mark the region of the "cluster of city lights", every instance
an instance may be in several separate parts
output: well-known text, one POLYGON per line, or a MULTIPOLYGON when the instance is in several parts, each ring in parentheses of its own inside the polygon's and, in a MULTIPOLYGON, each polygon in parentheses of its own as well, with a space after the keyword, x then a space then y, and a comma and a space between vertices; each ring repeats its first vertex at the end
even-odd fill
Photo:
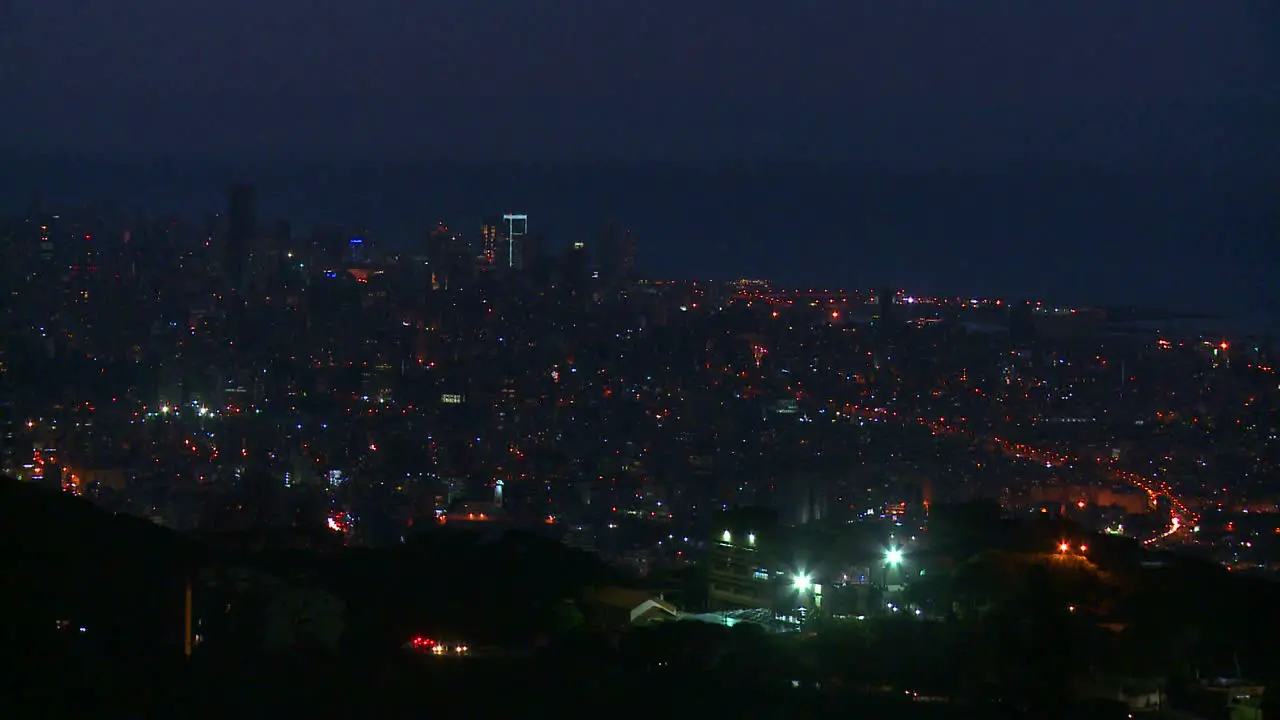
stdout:
MULTIPOLYGON (((799 593, 806 593, 815 588, 814 578, 811 573, 804 571, 797 571, 792 578, 792 589, 799 593)), ((904 552, 899 548, 891 548, 885 551, 884 560, 885 568, 891 568, 900 566, 904 560, 904 552)))
MULTIPOLYGON (((1167 483, 1156 483, 1132 472, 1115 467, 1114 459, 1097 458, 1096 462, 1117 479, 1145 492, 1152 503, 1160 496, 1167 497, 1174 510, 1183 517, 1192 515, 1182 500, 1173 494, 1172 489, 1167 483)), ((989 440, 1002 452, 1018 459, 1045 463, 1046 467, 1074 466, 1081 459, 1062 453, 1050 451, 992 436, 989 440)), ((970 436, 973 434, 941 419, 935 421, 924 418, 916 418, 917 422, 925 426, 935 435, 961 435, 970 436)), ((888 417, 898 418, 898 414, 881 408, 863 408, 846 404, 845 410, 848 414, 861 416, 865 419, 878 420, 888 417)), ((1175 514, 1170 525, 1158 534, 1143 541, 1148 545, 1175 535, 1185 528, 1179 516, 1175 514)))

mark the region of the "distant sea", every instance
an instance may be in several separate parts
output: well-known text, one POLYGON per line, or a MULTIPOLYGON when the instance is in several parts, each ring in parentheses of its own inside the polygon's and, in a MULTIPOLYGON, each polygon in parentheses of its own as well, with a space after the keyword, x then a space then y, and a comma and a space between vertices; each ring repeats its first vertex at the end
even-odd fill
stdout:
POLYGON ((562 167, 492 163, 326 163, 310 159, 134 160, 0 153, 0 210, 22 211, 37 194, 46 205, 112 201, 124 208, 192 215, 223 210, 227 184, 248 181, 258 188, 261 220, 290 219, 298 235, 320 222, 368 226, 371 238, 392 248, 407 247, 439 220, 474 234, 484 216, 505 212, 528 213, 530 230, 543 235, 551 247, 582 241, 592 244, 610 219, 636 236, 641 270, 651 277, 765 277, 788 287, 901 287, 916 293, 1042 298, 1063 304, 1130 305, 1202 312, 1248 327, 1271 330, 1280 314, 1280 289, 1273 279, 1280 262, 1280 206, 1277 179, 1170 173, 1144 176, 1074 172, 1033 173, 1013 176, 977 173, 910 176, 871 170, 742 165, 721 167, 562 167))

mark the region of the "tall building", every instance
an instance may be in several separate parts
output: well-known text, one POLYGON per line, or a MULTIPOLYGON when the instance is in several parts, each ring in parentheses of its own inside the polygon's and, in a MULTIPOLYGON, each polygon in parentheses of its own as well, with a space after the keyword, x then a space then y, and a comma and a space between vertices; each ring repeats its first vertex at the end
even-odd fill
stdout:
POLYGON ((464 239, 453 232, 449 227, 441 222, 426 236, 426 249, 424 253, 430 274, 430 286, 434 289, 448 289, 457 287, 468 279, 474 270, 474 251, 464 239))
POLYGON ((622 234, 620 250, 620 269, 623 279, 630 280, 636 278, 636 256, 637 250, 635 238, 631 230, 628 229, 622 234))
POLYGON ((608 223, 603 231, 600 246, 600 277, 607 286, 614 286, 624 281, 634 278, 636 267, 636 241, 630 230, 619 232, 612 223, 608 223))
POLYGON ((489 218, 482 223, 481 232, 481 253, 483 265, 487 268, 491 268, 496 265, 501 232, 499 221, 495 218, 489 218))
POLYGON ((524 214, 509 214, 503 214, 503 222, 498 250, 498 266, 513 270, 522 270, 524 265, 524 247, 528 232, 528 216, 524 214))
POLYGON ((560 282, 566 294, 576 299, 584 301, 590 297, 590 262, 589 253, 585 243, 576 242, 565 252, 562 262, 560 282))
POLYGON ((247 283, 246 273, 250 265, 249 256, 253 249, 252 245, 257 226, 256 192, 251 185, 233 185, 228 192, 228 214, 224 260, 224 275, 230 289, 237 292, 243 291, 247 283))

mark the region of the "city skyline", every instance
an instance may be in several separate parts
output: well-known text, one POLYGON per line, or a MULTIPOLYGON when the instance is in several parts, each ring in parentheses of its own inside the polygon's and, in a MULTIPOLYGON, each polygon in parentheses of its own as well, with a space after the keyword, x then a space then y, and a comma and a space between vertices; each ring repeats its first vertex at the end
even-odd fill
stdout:
POLYGON ((0 0, 0 508, 0 555, 14 591, 0 594, 17 683, 8 703, 44 717, 239 717, 283 709, 300 716, 563 717, 640 712, 667 717, 1102 720, 1276 716, 1280 706, 1280 283, 1280 3, 1246 0, 1125 2, 902 0, 463 2, 296 0, 0 0))
POLYGON ((404 166, 379 172, 359 167, 233 174, 233 168, 90 164, 53 160, 9 179, 6 196, 20 213, 35 196, 49 205, 95 205, 109 199, 119 208, 197 217, 224 210, 226 186, 252 178, 264 224, 286 219, 303 235, 314 226, 346 224, 366 228, 386 247, 404 250, 442 220, 468 235, 476 233, 485 218, 512 208, 528 210, 551 251, 581 241, 594 248, 606 223, 615 222, 644 240, 642 270, 653 277, 727 279, 759 276, 792 287, 867 287, 887 284, 926 294, 1027 297, 1074 305, 1135 305, 1229 316, 1256 328, 1275 327, 1280 298, 1266 271, 1277 251, 1263 240, 1280 215, 1263 184, 1221 185, 1211 177, 1145 179, 1070 174, 1036 183, 1016 178, 877 178, 873 176, 787 172, 762 176, 716 172, 519 169, 457 167, 446 173, 404 166), (32 186, 45 170, 46 186, 64 190, 36 195, 32 186), (378 178, 377 184, 360 183, 365 172, 378 178), (842 208, 845 212, 815 213, 812 208, 842 208))

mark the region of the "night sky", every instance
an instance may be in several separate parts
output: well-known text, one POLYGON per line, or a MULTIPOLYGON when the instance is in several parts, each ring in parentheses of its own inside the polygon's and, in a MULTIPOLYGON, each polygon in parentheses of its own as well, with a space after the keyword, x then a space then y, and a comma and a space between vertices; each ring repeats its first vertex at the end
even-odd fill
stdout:
POLYGON ((290 215, 300 224, 343 213, 400 242, 438 215, 468 226, 484 212, 520 207, 558 241, 589 239, 609 215, 634 228, 642 242, 641 268, 658 275, 770 275, 791 284, 865 285, 887 283, 958 292, 1057 295, 1069 300, 1140 301, 1238 312, 1277 308, 1272 279, 1280 253, 1280 4, 1229 0, 888 2, 594 0, 579 2, 372 0, 0 0, 0 160, 19 172, 0 174, 0 203, 20 208, 36 189, 49 199, 107 197, 157 210, 217 208, 226 182, 247 176, 259 185, 266 214, 290 215))

